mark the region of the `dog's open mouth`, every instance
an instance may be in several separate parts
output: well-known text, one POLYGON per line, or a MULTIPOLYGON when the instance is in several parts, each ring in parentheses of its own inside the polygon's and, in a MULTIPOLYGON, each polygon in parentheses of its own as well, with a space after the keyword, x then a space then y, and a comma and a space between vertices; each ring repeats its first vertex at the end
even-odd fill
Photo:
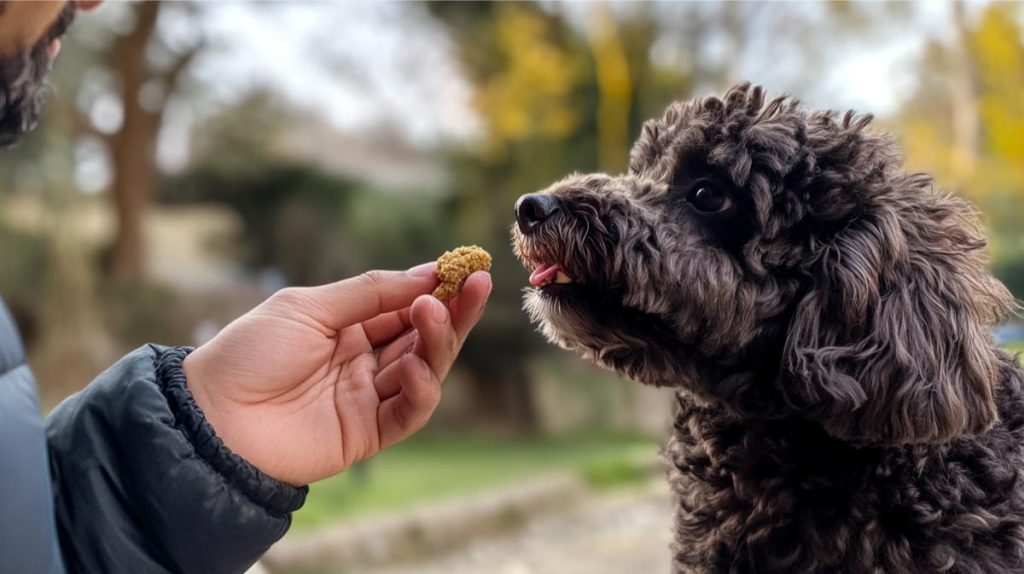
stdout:
POLYGON ((564 270, 561 265, 555 263, 553 264, 540 264, 535 267, 529 278, 530 284, 535 287, 542 288, 552 284, 563 285, 574 283, 573 279, 564 270))

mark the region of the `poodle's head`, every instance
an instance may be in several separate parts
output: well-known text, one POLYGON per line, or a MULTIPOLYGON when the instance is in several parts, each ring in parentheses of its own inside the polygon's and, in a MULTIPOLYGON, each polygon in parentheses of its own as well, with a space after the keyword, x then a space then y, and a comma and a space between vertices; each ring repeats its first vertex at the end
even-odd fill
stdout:
POLYGON ((832 435, 855 442, 893 444, 943 441, 988 429, 997 416, 994 399, 1000 361, 988 329, 1014 305, 1010 294, 986 269, 984 237, 975 212, 963 200, 933 191, 929 176, 901 173, 901 158, 891 137, 867 132, 870 117, 806 111, 783 97, 766 103, 762 88, 741 85, 723 96, 672 104, 661 119, 647 122, 632 151, 628 175, 574 175, 517 201, 513 248, 532 274, 525 307, 549 340, 644 384, 681 386, 700 400, 718 402, 744 417, 802 416, 817 421, 832 435))

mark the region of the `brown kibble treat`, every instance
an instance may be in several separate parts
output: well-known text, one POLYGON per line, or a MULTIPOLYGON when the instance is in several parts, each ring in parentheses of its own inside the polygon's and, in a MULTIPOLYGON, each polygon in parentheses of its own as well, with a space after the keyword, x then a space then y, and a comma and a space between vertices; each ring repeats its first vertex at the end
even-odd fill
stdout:
POLYGON ((477 245, 459 247, 451 251, 447 251, 438 258, 435 271, 441 283, 432 294, 442 301, 448 301, 458 295, 466 279, 475 271, 489 271, 491 266, 491 255, 477 245))

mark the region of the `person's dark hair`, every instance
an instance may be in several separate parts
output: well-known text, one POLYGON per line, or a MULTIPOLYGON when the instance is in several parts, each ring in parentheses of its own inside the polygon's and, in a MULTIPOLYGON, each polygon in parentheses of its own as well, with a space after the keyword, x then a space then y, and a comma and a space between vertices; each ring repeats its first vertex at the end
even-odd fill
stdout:
MULTIPOLYGON (((68 2, 55 22, 43 37, 32 47, 0 59, 0 148, 8 147, 14 143, 24 134, 34 128, 37 123, 46 95, 45 79, 52 63, 47 55, 47 48, 53 40, 64 34, 74 18, 75 10, 73 3, 68 2)), ((6 7, 0 3, 0 16, 6 7)))

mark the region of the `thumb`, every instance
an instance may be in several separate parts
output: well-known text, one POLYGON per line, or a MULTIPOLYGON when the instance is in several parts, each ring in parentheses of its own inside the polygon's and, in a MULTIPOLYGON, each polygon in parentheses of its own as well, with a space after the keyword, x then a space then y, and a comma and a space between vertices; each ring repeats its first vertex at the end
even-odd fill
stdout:
POLYGON ((439 282, 434 272, 436 263, 430 262, 412 268, 406 271, 370 271, 349 279, 320 286, 302 289, 308 297, 316 320, 333 329, 339 329, 371 319, 381 314, 410 306, 417 297, 431 292, 439 282))

